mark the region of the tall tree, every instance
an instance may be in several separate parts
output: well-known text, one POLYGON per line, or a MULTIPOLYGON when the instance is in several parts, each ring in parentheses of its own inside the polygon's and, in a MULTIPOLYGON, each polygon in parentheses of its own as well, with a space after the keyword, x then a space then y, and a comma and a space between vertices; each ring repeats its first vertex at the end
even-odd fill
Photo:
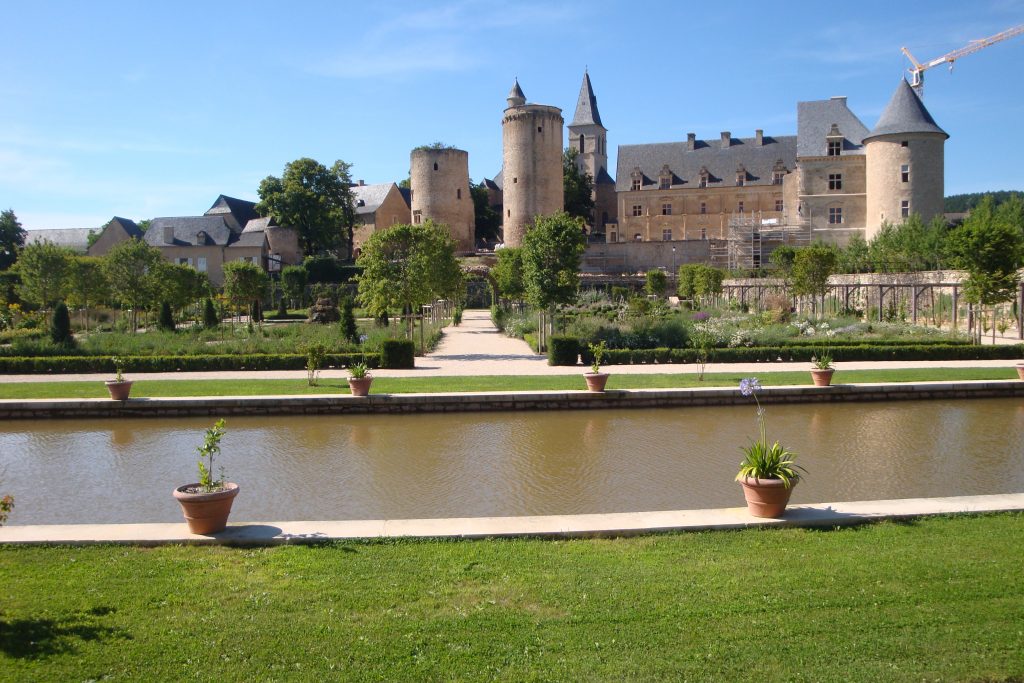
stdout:
POLYGON ((131 328, 134 332, 138 326, 138 311, 144 307, 151 307, 157 304, 160 292, 160 278, 161 266, 165 263, 159 250, 138 239, 133 238, 115 245, 103 258, 104 267, 113 297, 124 307, 131 310, 131 328))
POLYGON ((491 207, 489 193, 483 182, 477 185, 471 184, 470 190, 474 205, 475 217, 475 230, 474 235, 476 240, 484 240, 496 242, 500 239, 501 227, 501 216, 495 209, 491 207))
POLYGON ((12 209, 0 212, 0 271, 6 270, 12 266, 17 259, 18 252, 24 245, 26 234, 12 209))
POLYGON ((343 248, 348 260, 352 259, 352 234, 356 214, 351 184, 350 165, 338 159, 330 168, 313 159, 302 158, 286 164, 282 177, 269 176, 261 182, 258 191, 261 200, 255 209, 263 215, 272 215, 278 223, 297 229, 301 247, 310 256, 343 248))
POLYGON ((67 295, 72 260, 74 255, 71 250, 44 240, 29 245, 20 251, 17 266, 21 280, 19 294, 24 300, 35 303, 44 308, 48 308, 67 295))
POLYGON ((577 161, 579 151, 573 148, 566 148, 563 154, 564 209, 567 214, 572 217, 580 218, 585 225, 593 225, 594 204, 594 179, 591 175, 580 170, 577 161))
MULTIPOLYGON (((438 298, 454 297, 461 291, 463 278, 459 263, 455 255, 456 245, 446 227, 429 220, 420 225, 398 224, 372 234, 364 245, 357 263, 364 270, 358 277, 358 296, 363 307, 376 317, 390 310, 417 312, 421 305, 429 303, 438 298)), ((411 335, 411 320, 406 327, 411 335)))
MULTIPOLYGON (((964 223, 949 234, 946 241, 946 251, 955 266, 967 271, 968 276, 964 283, 964 297, 968 302, 982 306, 992 306, 1012 299, 1020 282, 1018 271, 1024 262, 1024 212, 1019 199, 1013 198, 995 210, 991 198, 985 198, 973 210, 964 223)), ((975 339, 980 343, 981 325, 977 325, 975 339)))
POLYGON ((80 306, 84 311, 85 332, 89 332, 89 313, 90 307, 108 298, 110 294, 109 283, 103 268, 102 258, 86 256, 76 256, 72 259, 69 277, 69 285, 68 301, 74 306, 80 306))
POLYGON ((558 304, 566 304, 575 301, 579 284, 580 259, 585 249, 585 237, 582 230, 582 219, 564 212, 550 216, 538 216, 523 239, 523 274, 527 299, 536 309, 547 310, 558 304))
POLYGON ((792 270, 792 292, 798 296, 808 295, 814 297, 815 302, 826 294, 829 276, 835 271, 837 259, 837 252, 832 246, 817 245, 799 249, 794 258, 792 270))
POLYGON ((269 280, 267 273, 257 265, 246 261, 234 261, 223 264, 224 277, 224 296, 238 307, 250 308, 260 302, 266 296, 269 280))
POLYGON ((497 251, 497 263, 490 271, 495 280, 502 295, 508 299, 521 300, 525 293, 525 286, 523 276, 523 252, 522 248, 505 247, 497 251))
POLYGON ((846 273, 862 273, 871 272, 872 268, 869 245, 861 234, 853 234, 846 246, 838 253, 837 272, 846 273))

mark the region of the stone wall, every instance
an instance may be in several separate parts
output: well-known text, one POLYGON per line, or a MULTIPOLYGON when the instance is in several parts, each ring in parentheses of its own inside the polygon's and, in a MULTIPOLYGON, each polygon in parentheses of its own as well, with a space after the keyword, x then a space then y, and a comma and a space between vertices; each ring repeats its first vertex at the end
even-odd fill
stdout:
POLYGON ((926 223, 944 211, 944 134, 919 134, 888 135, 871 139, 867 144, 867 224, 866 237, 869 241, 879 230, 882 222, 902 223, 901 201, 909 201, 909 211, 920 215, 926 223), (909 165, 909 179, 904 183, 901 176, 901 165, 909 165), (901 145, 905 140, 908 146, 901 145))
POLYGON ((643 273, 652 269, 663 268, 673 273, 682 265, 690 263, 708 263, 711 259, 711 248, 720 241, 696 239, 692 240, 662 241, 619 243, 596 243, 588 245, 582 259, 581 271, 587 273, 623 274, 630 273, 643 273))

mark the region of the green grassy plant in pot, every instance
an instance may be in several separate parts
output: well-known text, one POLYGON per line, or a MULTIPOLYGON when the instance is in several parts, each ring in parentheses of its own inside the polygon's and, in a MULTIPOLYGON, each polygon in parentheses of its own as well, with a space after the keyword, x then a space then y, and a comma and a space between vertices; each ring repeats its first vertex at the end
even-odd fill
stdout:
POLYGON ((220 442, 226 432, 224 419, 222 418, 206 431, 203 444, 197 448, 200 458, 198 464, 199 482, 178 487, 173 491, 174 498, 179 502, 191 534, 212 534, 223 530, 226 526, 233 502, 239 491, 238 484, 225 481, 225 474, 222 466, 218 479, 213 477, 214 456, 220 453, 220 442))
POLYGON ((116 400, 128 400, 133 382, 126 379, 123 374, 123 361, 117 357, 111 357, 111 361, 115 368, 115 378, 112 380, 106 380, 105 384, 111 399, 116 400))
POLYGON ((746 378, 740 381, 740 391, 745 396, 753 396, 757 405, 757 417, 760 437, 750 445, 742 448, 744 455, 736 479, 742 486, 750 515, 758 517, 776 518, 782 515, 789 501, 793 488, 800 480, 799 472, 806 471, 800 466, 795 464, 795 455, 777 442, 769 444, 766 433, 765 413, 756 396, 761 387, 757 378, 746 378))
POLYGON ((812 359, 812 379, 815 386, 830 386, 832 378, 835 371, 828 341, 835 333, 829 328, 827 323, 823 322, 818 327, 818 332, 824 332, 827 340, 821 350, 812 359))
POLYGON ((352 396, 363 397, 368 396, 373 378, 366 363, 355 363, 348 368, 350 376, 348 382, 352 396))
POLYGON ((610 374, 600 372, 600 365, 606 350, 606 344, 603 340, 598 344, 589 343, 589 349, 593 357, 593 361, 591 365, 591 371, 584 374, 588 390, 594 392, 604 392, 610 374))

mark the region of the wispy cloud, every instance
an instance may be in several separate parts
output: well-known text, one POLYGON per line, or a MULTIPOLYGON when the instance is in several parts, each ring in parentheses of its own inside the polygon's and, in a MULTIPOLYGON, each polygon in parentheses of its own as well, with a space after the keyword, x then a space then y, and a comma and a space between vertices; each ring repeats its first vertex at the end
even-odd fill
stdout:
POLYGON ((488 42, 496 31, 529 27, 534 32, 545 27, 559 27, 571 16, 571 6, 535 3, 486 2, 479 0, 463 0, 421 10, 397 14, 371 27, 346 51, 316 60, 307 66, 308 71, 326 76, 353 79, 406 76, 431 72, 454 72, 471 70, 488 62, 491 47, 498 48, 498 41, 488 42))

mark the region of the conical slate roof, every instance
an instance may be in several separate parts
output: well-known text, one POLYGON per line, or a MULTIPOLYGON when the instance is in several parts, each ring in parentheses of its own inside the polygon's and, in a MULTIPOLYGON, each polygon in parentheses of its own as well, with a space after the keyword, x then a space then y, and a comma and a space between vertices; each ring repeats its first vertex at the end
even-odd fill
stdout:
POLYGON ((937 125, 920 98, 906 80, 900 78, 900 83, 875 127, 868 136, 864 138, 865 142, 877 136, 914 133, 939 133, 948 138, 948 134, 937 125))
POLYGON ((589 76, 586 70, 584 76, 574 117, 570 126, 594 125, 603 126, 598 109, 596 97, 594 94, 589 76))
POLYGON ((507 99, 510 105, 515 104, 525 104, 526 100, 525 96, 519 84, 517 79, 516 79, 513 86, 508 95, 507 99))

